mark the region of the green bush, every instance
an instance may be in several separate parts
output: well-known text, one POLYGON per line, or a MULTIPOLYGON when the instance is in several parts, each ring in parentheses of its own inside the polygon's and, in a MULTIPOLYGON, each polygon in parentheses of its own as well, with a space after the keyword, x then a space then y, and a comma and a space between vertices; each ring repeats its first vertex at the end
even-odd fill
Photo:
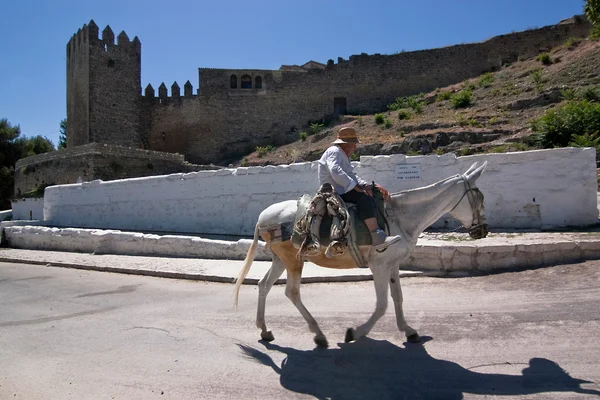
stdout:
POLYGON ((600 103, 592 102, 585 100, 579 101, 570 101, 556 108, 546 111, 544 115, 539 118, 532 121, 531 126, 533 131, 543 135, 542 144, 545 147, 561 147, 568 146, 572 139, 573 135, 593 135, 600 132, 600 103))
POLYGON ((478 82, 480 87, 485 88, 492 86, 492 85, 494 81, 494 75, 490 72, 484 74, 479 78, 479 82, 478 82))
POLYGON ((399 110, 398 112, 398 116, 399 120, 406 120, 411 118, 411 113, 407 110, 399 110))
POLYGON ((570 50, 575 48, 576 47, 580 44, 581 40, 580 38, 569 37, 566 41, 564 45, 566 48, 570 50))
POLYGON ((320 130, 324 128, 324 125, 325 124, 316 122, 317 123, 312 123, 311 122, 310 127, 314 134, 318 133, 320 130))
POLYGON ((576 91, 573 89, 564 89, 560 91, 562 99, 567 100, 574 100, 576 96, 576 91))
POLYGON ((546 81, 546 80, 542 75, 542 70, 540 69, 536 69, 530 73, 530 75, 536 87, 536 89, 539 93, 543 88, 543 86, 546 81))
POLYGON ((385 120, 385 118, 384 114, 380 113, 378 113, 374 115, 374 119, 376 124, 379 125, 383 124, 385 120))
POLYGON ((464 89, 459 92, 453 95, 450 100, 453 108, 464 108, 470 106, 472 103, 472 91, 469 89, 464 89))
POLYGON ((536 60, 542 62, 542 64, 546 65, 550 65, 552 64, 552 60, 550 56, 550 54, 545 52, 540 54, 536 57, 536 60))
POLYGON ((269 146, 257 146, 256 149, 257 154, 260 159, 269 153, 274 151, 276 149, 271 145, 267 145, 269 146))
POLYGON ((587 87, 589 88, 584 89, 582 93, 582 98, 591 102, 595 102, 599 101, 599 97, 597 92, 595 88, 591 87, 587 87))
POLYGON ((411 96, 399 97, 392 103, 387 106, 389 110, 394 111, 399 110, 403 108, 409 108, 413 109, 417 113, 421 113, 424 102, 423 101, 423 94, 418 94, 411 96))
POLYGON ((301 141, 306 141, 307 137, 308 137, 308 133, 304 131, 303 131, 299 133, 299 137, 301 141))
POLYGON ((436 101, 439 102, 450 99, 452 95, 452 92, 448 91, 443 91, 445 92, 440 92, 436 97, 436 101))
POLYGON ((384 125, 386 129, 388 129, 392 127, 393 126, 392 122, 388 119, 386 118, 384 121, 384 125))

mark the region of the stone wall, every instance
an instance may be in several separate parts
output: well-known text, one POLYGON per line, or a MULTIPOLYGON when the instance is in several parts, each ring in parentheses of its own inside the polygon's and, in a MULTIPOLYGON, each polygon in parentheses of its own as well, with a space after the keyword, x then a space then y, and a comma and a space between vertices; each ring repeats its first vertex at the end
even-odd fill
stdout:
POLYGON ((520 57, 530 57, 564 43, 567 38, 586 36, 590 27, 584 20, 574 20, 567 23, 495 37, 484 42, 388 55, 355 55, 346 60, 339 58, 337 63, 330 62, 325 69, 303 70, 236 70, 199 68, 199 95, 182 98, 178 95, 168 96, 166 85, 156 98, 153 91, 146 91, 144 98, 144 125, 150 148, 162 151, 181 152, 191 163, 221 163, 254 150, 259 145, 276 145, 298 139, 298 134, 309 122, 331 118, 335 113, 334 102, 339 98, 345 105, 339 113, 365 114, 383 110, 398 97, 429 91, 465 80, 499 68, 502 64, 515 61, 520 57), (240 88, 240 77, 246 74, 252 78, 253 85, 258 76, 261 81, 261 88, 240 88), (230 85, 232 76, 238 85, 234 90, 230 85))
POLYGON ((112 146, 104 144, 92 143, 87 145, 50 152, 22 159, 17 162, 15 168, 15 198, 19 198, 29 191, 38 187, 52 185, 74 183, 78 181, 90 181, 96 179, 110 180, 183 172, 195 171, 212 168, 205 166, 193 165, 184 161, 184 156, 179 154, 166 153, 119 146, 112 146))
MULTIPOLYGON (((221 234, 228 235, 252 235, 258 214, 271 203, 297 198, 304 193, 314 193, 317 188, 316 172, 317 164, 313 162, 288 165, 215 170, 107 182, 97 181, 46 188, 44 204, 44 222, 54 226, 165 232, 221 234)), ((427 185, 452 175, 464 172, 474 162, 488 160, 488 166, 477 184, 485 195, 486 217, 491 228, 518 228, 547 229, 571 226, 585 226, 597 223, 595 149, 564 148, 515 153, 478 155, 458 158, 451 154, 410 157, 402 155, 363 157, 356 165, 356 172, 367 181, 376 180, 393 192, 427 185), (408 167, 418 170, 416 179, 405 179, 396 169, 408 167)))

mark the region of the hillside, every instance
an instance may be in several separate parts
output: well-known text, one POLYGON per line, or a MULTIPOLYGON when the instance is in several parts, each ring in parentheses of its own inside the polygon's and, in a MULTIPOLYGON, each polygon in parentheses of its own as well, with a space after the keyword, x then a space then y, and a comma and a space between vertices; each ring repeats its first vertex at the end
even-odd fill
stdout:
POLYGON ((584 92, 600 95, 600 41, 570 39, 563 45, 535 58, 522 60, 502 66, 498 71, 417 96, 401 99, 396 110, 381 110, 381 115, 347 115, 325 127, 317 128, 315 133, 310 127, 306 127, 295 142, 278 147, 263 147, 241 159, 234 162, 233 166, 286 164, 295 162, 316 160, 335 138, 335 132, 343 125, 351 125, 357 129, 361 142, 353 158, 363 155, 390 154, 401 153, 410 155, 454 152, 460 155, 488 152, 518 151, 535 148, 540 145, 528 139, 533 133, 530 126, 532 120, 541 116, 547 110, 570 98, 581 98, 584 92), (464 90, 471 92, 470 105, 458 108, 452 106, 456 96, 468 97, 464 90), (377 125, 376 119, 386 121, 377 125), (399 112, 406 118, 400 120, 399 112))

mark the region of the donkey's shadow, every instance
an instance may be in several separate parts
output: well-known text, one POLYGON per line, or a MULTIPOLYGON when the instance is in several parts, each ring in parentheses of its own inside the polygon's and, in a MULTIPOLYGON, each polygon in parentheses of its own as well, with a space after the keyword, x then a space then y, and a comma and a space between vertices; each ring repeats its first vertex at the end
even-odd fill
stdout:
POLYGON ((431 337, 423 337, 420 344, 405 344, 404 349, 389 342, 363 338, 352 344, 340 344, 341 348, 303 351, 261 342, 268 350, 281 352, 287 356, 279 367, 266 352, 244 345, 238 345, 249 358, 270 367, 280 375, 280 382, 283 387, 294 392, 309 394, 322 399, 463 399, 463 393, 487 395, 525 395, 546 392, 572 392, 600 396, 600 391, 580 388, 581 384, 591 382, 573 378, 555 363, 543 358, 532 358, 520 375, 512 375, 474 372, 453 362, 435 359, 429 355, 423 345, 431 337))

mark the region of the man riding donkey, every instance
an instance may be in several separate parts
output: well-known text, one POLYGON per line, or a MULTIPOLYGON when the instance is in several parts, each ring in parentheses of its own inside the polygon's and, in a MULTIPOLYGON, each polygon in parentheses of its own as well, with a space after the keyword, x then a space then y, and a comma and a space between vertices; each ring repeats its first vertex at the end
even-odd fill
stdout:
MULTIPOLYGON (((398 236, 388 236, 384 230, 378 224, 376 216, 376 205, 373 198, 372 186, 355 174, 349 158, 354 152, 359 142, 355 129, 351 127, 343 127, 338 131, 337 138, 323 154, 318 163, 318 173, 319 183, 322 188, 324 184, 330 184, 338 195, 346 202, 357 204, 358 215, 363 219, 371 235, 373 249, 382 250, 402 239, 398 236)), ((380 185, 374 184, 376 188, 381 192, 385 200, 389 199, 390 193, 380 185)))

